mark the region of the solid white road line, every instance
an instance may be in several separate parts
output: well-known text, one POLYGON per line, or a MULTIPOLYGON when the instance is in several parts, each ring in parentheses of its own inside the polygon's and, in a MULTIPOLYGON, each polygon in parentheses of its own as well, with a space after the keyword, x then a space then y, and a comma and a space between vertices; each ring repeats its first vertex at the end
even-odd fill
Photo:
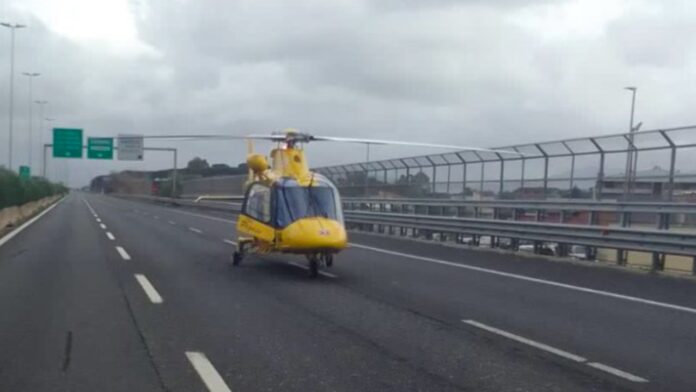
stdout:
POLYGON ((100 227, 105 230, 106 229, 106 225, 102 223, 101 222, 100 227))
POLYGON ((63 198, 52 205, 39 214, 23 224, 0 239, 0 246, 2 246, 15 236, 24 230, 32 224, 50 211, 65 199, 63 198))
POLYGON ((228 239, 222 239, 222 241, 229 244, 234 245, 236 246, 237 244, 236 242, 228 239))
POLYGON ((487 331, 493 333, 503 336, 507 338, 536 348, 562 357, 577 362, 584 362, 587 360, 582 357, 557 348, 522 337, 478 322, 473 320, 461 320, 465 323, 487 331))
POLYGON ((202 231, 202 230, 192 227, 189 227, 188 229, 193 232, 200 234, 204 233, 202 231))
POLYGON ((596 362, 591 362, 586 365, 594 368, 611 374, 628 380, 633 382, 642 383, 646 383, 649 381, 643 378, 621 370, 596 362))
POLYGON ((111 240, 113 240, 111 241, 115 240, 115 238, 111 232, 106 232, 106 236, 111 240))
MULTIPOLYGON (((288 264, 302 269, 307 270, 309 269, 309 266, 294 262, 288 262, 288 264)), ((319 270, 318 273, 323 276, 331 278, 337 278, 337 275, 327 272, 319 270)))
POLYGON ((635 375, 598 362, 590 362, 585 358, 575 354, 520 336, 473 320, 462 320, 464 323, 504 337, 536 348, 576 362, 583 363, 593 368, 633 382, 645 383, 650 381, 641 377, 635 375))
POLYGON ((164 301, 161 296, 147 278, 147 277, 141 274, 134 274, 136 279, 141 286, 152 303, 156 304, 160 304, 164 301))
POLYGON ((125 249, 120 246, 116 246, 116 249, 121 256, 124 260, 131 260, 131 258, 127 252, 126 253, 125 249))
POLYGON ((587 293, 599 295, 633 302, 675 310, 689 313, 696 314, 696 308, 689 307, 657 301, 595 289, 547 280, 490 269, 453 262, 427 257, 388 250, 354 243, 350 243, 350 247, 360 248, 382 253, 443 265, 454 267, 516 279, 531 282, 587 293))
POLYGON ((170 221, 167 222, 171 225, 176 225, 176 222, 170 220, 170 221))
POLYGON ((210 392, 231 392, 231 390, 211 363, 207 358, 204 353, 198 352, 185 352, 186 356, 210 392))

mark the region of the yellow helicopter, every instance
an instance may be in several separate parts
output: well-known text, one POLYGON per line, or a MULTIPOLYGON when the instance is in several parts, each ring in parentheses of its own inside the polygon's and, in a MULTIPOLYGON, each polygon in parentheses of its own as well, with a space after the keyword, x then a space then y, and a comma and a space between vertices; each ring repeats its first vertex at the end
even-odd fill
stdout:
POLYGON ((284 253, 305 255, 309 263, 309 276, 317 277, 320 266, 332 267, 334 255, 347 247, 348 240, 343 218, 342 207, 338 190, 327 178, 310 170, 304 153, 303 144, 320 141, 342 142, 368 144, 397 145, 444 148, 459 150, 492 151, 498 153, 520 154, 516 152, 436 144, 414 143, 410 142, 316 136, 288 129, 284 133, 265 135, 231 136, 226 138, 247 139, 249 150, 247 158, 249 176, 244 188, 244 201, 236 226, 238 234, 237 249, 232 256, 232 264, 237 267, 247 254, 284 253), (253 152, 252 140, 266 140, 278 143, 270 154, 270 164, 264 155, 253 152))

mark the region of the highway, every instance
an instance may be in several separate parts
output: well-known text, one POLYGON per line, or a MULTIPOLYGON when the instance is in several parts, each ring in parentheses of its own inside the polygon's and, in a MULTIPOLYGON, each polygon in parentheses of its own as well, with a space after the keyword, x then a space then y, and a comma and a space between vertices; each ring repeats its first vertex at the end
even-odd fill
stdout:
POLYGON ((163 206, 102 195, 74 192, 8 240, 0 240, 0 384, 1 391, 556 391, 696 391, 696 280, 634 272, 622 269, 464 249, 374 235, 350 233, 351 247, 336 257, 334 266, 314 280, 308 278, 303 258, 292 256, 248 256, 239 268, 229 265, 235 242, 234 217, 225 213, 163 206))

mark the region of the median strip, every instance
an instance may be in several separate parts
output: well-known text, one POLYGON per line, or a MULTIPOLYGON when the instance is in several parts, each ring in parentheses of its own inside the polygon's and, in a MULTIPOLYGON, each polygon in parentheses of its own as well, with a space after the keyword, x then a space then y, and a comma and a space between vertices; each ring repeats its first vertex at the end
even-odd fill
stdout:
POLYGON ((44 211, 40 213, 26 222, 14 230, 10 232, 0 239, 0 247, 6 243, 15 236, 24 230, 54 208, 61 202, 65 199, 61 198, 60 200, 44 210, 44 211))

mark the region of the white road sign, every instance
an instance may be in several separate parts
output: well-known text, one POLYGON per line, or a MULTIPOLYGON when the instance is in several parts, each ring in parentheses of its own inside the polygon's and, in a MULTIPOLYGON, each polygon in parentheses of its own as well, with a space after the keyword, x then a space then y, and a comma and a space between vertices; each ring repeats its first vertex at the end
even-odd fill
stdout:
POLYGON ((142 135, 118 135, 118 160, 143 160, 144 156, 143 150, 144 144, 142 135))

